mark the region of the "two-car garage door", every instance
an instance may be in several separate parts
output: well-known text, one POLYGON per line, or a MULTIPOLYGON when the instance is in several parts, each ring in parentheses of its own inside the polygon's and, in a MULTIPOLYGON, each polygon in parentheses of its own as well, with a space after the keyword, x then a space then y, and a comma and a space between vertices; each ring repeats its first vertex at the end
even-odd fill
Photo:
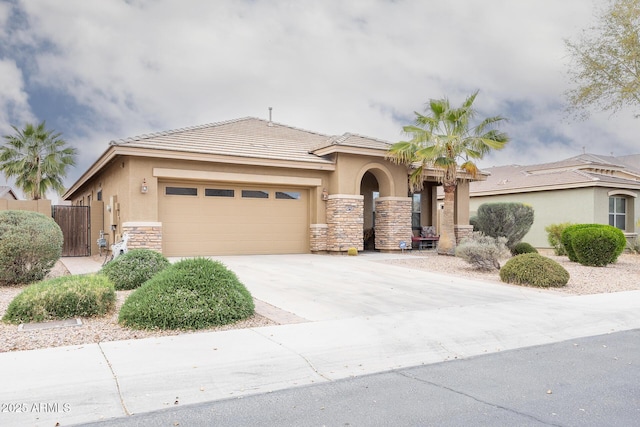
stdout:
POLYGON ((167 256, 196 256, 246 254, 268 254, 305 253, 309 251, 308 229, 309 203, 308 190, 303 188, 292 188, 272 187, 261 185, 231 185, 223 183, 160 182, 159 216, 163 226, 163 253, 167 256))

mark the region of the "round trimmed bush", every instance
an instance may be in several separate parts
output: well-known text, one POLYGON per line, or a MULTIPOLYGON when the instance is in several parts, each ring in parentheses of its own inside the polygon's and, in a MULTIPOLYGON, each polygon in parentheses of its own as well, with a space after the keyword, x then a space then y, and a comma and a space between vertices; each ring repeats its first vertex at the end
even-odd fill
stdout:
POLYGON ((60 257, 62 252, 63 238, 62 231, 52 218, 37 212, 7 210, 9 211, 0 211, 0 285, 26 284, 41 280, 48 274, 60 257))
MULTIPOLYGON (((562 243, 570 260, 574 262, 580 262, 574 244, 574 238, 575 234, 584 230, 609 230, 602 232, 594 231, 593 233, 581 234, 580 250, 583 254, 583 259, 588 260, 587 262, 593 262, 600 258, 606 257, 603 255, 589 255, 585 253, 593 251, 602 252, 597 247, 601 238, 615 239, 615 249, 611 252, 607 263, 612 263, 616 261, 619 256, 624 250, 627 244, 626 238, 621 230, 613 226, 601 224, 576 224, 566 227, 562 234, 562 243), (601 237, 604 235, 609 237, 601 237), (592 236, 591 238, 586 236, 592 236), (593 240, 593 242, 588 241, 593 240)), ((607 251, 612 251, 611 247, 607 244, 607 251)), ((595 264, 584 264, 587 265, 597 265, 595 264)))
POLYGON ((234 273, 221 263, 204 258, 193 258, 180 261, 168 267, 157 274, 132 293, 123 304, 119 314, 119 321, 122 325, 138 329, 199 329, 228 324, 250 317, 254 312, 254 304, 251 295, 234 273))
POLYGON ((571 240, 574 232, 578 230, 588 228, 599 227, 601 224, 574 224, 569 226, 568 226, 563 230, 561 238, 562 244, 566 252, 569 259, 574 262, 577 262, 577 258, 573 248, 571 240))
POLYGON ((155 251, 147 249, 132 249, 126 253, 117 257, 112 261, 103 266, 100 272, 108 277, 114 284, 116 290, 128 290, 137 288, 156 274, 171 264, 162 254, 155 251))
POLYGON ((35 322, 57 319, 66 319, 76 317, 87 317, 103 315, 111 311, 115 307, 116 295, 113 285, 105 276, 92 274, 88 275, 79 275, 65 276, 35 283, 27 287, 11 301, 2 320, 14 323, 35 322))
POLYGON ((500 271, 500 280, 507 283, 539 287, 564 287, 568 282, 570 276, 566 269, 554 260, 543 256, 537 253, 526 253, 514 257, 507 261, 500 271))
POLYGON ((572 249, 578 262, 583 265, 592 266, 603 266, 615 262, 624 249, 624 245, 620 249, 620 234, 626 245, 626 239, 622 231, 614 227, 608 226, 585 228, 576 230, 572 233, 571 240, 572 249))
POLYGON ((511 251, 512 255, 515 256, 526 253, 538 253, 537 249, 530 244, 525 242, 521 242, 517 244, 516 244, 511 251))

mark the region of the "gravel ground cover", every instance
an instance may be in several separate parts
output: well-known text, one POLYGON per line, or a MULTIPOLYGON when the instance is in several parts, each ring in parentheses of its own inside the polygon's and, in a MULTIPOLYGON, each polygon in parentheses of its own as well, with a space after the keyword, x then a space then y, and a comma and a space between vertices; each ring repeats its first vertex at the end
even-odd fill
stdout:
MULTIPOLYGON (((0 352, 14 351, 111 341, 202 332, 266 326, 277 324, 273 321, 257 314, 246 320, 230 325, 198 331, 140 331, 121 327, 117 322, 118 310, 126 298, 133 291, 117 291, 116 309, 111 315, 98 318, 82 318, 82 326, 71 326, 59 328, 19 331, 17 325, 0 323, 0 352)), ((571 275, 568 285, 564 288, 545 290, 540 292, 557 292, 578 295, 636 290, 640 290, 640 255, 628 254, 621 255, 617 263, 603 267, 587 267, 571 262, 565 257, 557 257, 548 252, 542 254, 555 260, 564 266, 571 275)), ((460 258, 438 255, 433 251, 416 251, 400 258, 381 262, 409 268, 426 270, 437 273, 501 283, 498 271, 485 272, 476 270, 460 258)), ((7 307, 13 299, 25 286, 0 287, 0 317, 4 315, 7 307)), ((68 274, 61 262, 50 273, 51 278, 68 274)))

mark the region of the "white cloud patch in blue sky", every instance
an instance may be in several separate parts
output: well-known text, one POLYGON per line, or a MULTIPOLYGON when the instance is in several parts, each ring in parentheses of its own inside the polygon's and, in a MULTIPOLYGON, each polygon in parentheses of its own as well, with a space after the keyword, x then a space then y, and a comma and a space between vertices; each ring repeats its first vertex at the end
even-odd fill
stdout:
POLYGON ((0 5, 0 74, 0 129, 5 133, 11 124, 22 127, 25 120, 44 120, 81 151, 78 167, 71 171, 67 184, 71 184, 95 161, 113 139, 248 116, 266 117, 272 106, 274 121, 327 134, 357 133, 394 142, 403 138, 401 131, 430 98, 449 97, 452 103, 459 103, 470 93, 481 90, 475 104, 483 115, 501 115, 510 119, 505 129, 513 139, 505 150, 492 154, 481 165, 543 162, 578 154, 583 150, 604 154, 638 152, 635 136, 638 122, 624 111, 614 117, 597 113, 587 122, 571 122, 564 116, 564 93, 568 88, 564 39, 576 35, 593 21, 594 1, 576 0, 488 0, 480 2, 474 0, 326 1, 244 1, 226 0, 157 1, 14 0, 0 5))

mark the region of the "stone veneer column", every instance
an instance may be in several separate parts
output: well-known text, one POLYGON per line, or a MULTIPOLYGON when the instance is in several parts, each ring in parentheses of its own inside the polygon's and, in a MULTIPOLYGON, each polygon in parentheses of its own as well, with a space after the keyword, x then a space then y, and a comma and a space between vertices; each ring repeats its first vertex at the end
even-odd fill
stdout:
POLYGON ((359 251, 364 249, 363 235, 364 217, 364 196, 358 195, 346 195, 337 194, 333 195, 329 195, 326 204, 327 234, 327 241, 326 250, 332 252, 342 252, 347 251, 350 247, 354 247, 359 251))
POLYGON ((127 249, 137 249, 141 248, 150 249, 162 253, 162 223, 158 222, 125 222, 122 226, 122 231, 129 234, 129 239, 127 245, 127 249))
POLYGON ((312 253, 327 252, 327 244, 328 224, 310 224, 310 250, 312 253))
POLYGON ((396 251, 401 250, 400 245, 401 240, 405 242, 407 249, 411 249, 412 225, 411 219, 412 215, 412 199, 408 197, 380 197, 376 199, 375 230, 375 249, 382 251, 396 251))
POLYGON ((456 239, 456 244, 459 244, 462 239, 472 234, 473 230, 473 226, 471 225, 455 225, 454 228, 456 239))

